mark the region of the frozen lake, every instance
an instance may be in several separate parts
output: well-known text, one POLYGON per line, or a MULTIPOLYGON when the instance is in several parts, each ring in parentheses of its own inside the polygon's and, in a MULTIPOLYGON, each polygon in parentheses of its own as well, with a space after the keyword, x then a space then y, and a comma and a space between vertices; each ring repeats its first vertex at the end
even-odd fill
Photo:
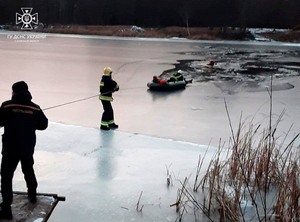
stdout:
MULTIPOLYGON (((270 86, 270 77, 266 72, 274 73, 273 112, 274 121, 285 109, 285 114, 278 130, 279 135, 285 135, 292 125, 288 138, 293 138, 300 130, 300 125, 297 121, 300 116, 299 45, 275 43, 237 42, 203 42, 178 39, 168 40, 126 39, 79 36, 50 35, 40 36, 33 41, 19 41, 20 33, 1 32, 0 36, 1 66, 0 98, 3 102, 11 96, 11 84, 22 79, 28 83, 34 101, 40 105, 51 122, 49 130, 38 133, 38 142, 35 157, 40 192, 57 193, 67 198, 66 202, 59 203, 49 221, 95 221, 100 219, 106 221, 175 221, 176 217, 175 209, 168 206, 176 201, 177 189, 181 181, 195 171, 199 154, 203 154, 209 145, 213 154, 221 139, 227 144, 231 135, 230 128, 224 104, 226 100, 234 129, 237 129, 241 114, 245 120, 268 124, 270 98, 266 88, 270 86), (110 66, 114 71, 113 76, 120 86, 120 91, 114 94, 115 121, 120 127, 117 131, 104 132, 98 131, 102 108, 97 96, 102 71, 104 66, 110 66), (153 75, 167 76, 168 72, 175 68, 183 68, 195 81, 184 90, 169 93, 148 92, 146 85, 153 75), (174 185, 170 188, 166 188, 166 172, 168 168, 174 175, 174 185), (218 64, 212 73, 207 72, 204 66, 208 60, 217 60, 218 64), (246 70, 257 71, 257 66, 263 66, 255 79, 248 75, 239 75, 246 70), (136 211, 136 203, 143 190, 141 203, 145 205, 142 214, 136 211)), ((23 178, 19 170, 15 178, 15 189, 24 190, 23 178)))
MULTIPOLYGON (((87 100, 47 110, 46 113, 51 121, 84 126, 98 128, 102 109, 97 97, 99 84, 103 67, 110 66, 115 71, 113 76, 120 86, 120 92, 115 93, 113 105, 115 109, 116 121, 120 126, 119 131, 143 134, 183 141, 193 142, 207 145, 212 139, 215 146, 220 138, 228 140, 229 127, 224 106, 224 97, 227 101, 230 113, 234 117, 240 116, 242 110, 244 117, 257 113, 257 117, 263 119, 265 112, 269 107, 269 98, 266 88, 270 84, 268 75, 269 69, 257 77, 265 78, 259 81, 258 91, 242 83, 251 80, 247 75, 237 75, 229 81, 221 81, 235 71, 242 72, 246 68, 237 66, 245 65, 246 61, 250 73, 255 66, 262 66, 258 63, 254 64, 250 71, 252 61, 264 61, 267 69, 277 66, 277 73, 285 74, 284 78, 278 78, 274 84, 278 90, 299 84, 299 45, 294 45, 275 43, 237 42, 206 42, 179 40, 171 40, 121 39, 78 37, 71 37, 52 35, 47 35, 36 42, 21 42, 7 38, 8 34, 2 33, 0 40, 2 69, 1 75, 5 77, 0 83, 1 99, 4 100, 11 95, 10 88, 12 83, 21 79, 27 81, 30 87, 35 101, 45 109, 54 106, 85 98, 94 97, 87 100), (180 62, 189 60, 195 61, 190 66, 199 71, 193 84, 185 90, 167 94, 148 92, 146 86, 147 82, 151 80, 153 75, 160 75, 166 70, 174 69, 180 62), (215 60, 219 62, 216 67, 217 72, 209 77, 215 81, 203 81, 208 78, 204 70, 200 66, 210 60, 215 60), (284 67, 283 63, 296 66, 293 73, 285 73, 279 69, 292 70, 284 67), (248 99, 255 100, 256 106, 248 106, 248 99)), ((288 90, 274 92, 274 110, 277 114, 287 107, 287 112, 285 124, 290 125, 298 116, 299 108, 298 87, 288 90)), ((295 125, 297 132, 299 127, 295 125)))

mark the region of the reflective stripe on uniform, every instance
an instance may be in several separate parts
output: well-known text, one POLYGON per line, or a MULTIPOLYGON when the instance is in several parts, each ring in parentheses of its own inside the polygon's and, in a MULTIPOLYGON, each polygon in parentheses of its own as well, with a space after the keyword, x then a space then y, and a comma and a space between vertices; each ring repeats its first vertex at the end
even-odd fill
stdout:
POLYGON ((104 96, 100 95, 99 98, 99 100, 109 101, 113 101, 113 98, 108 96, 104 96))
POLYGON ((112 124, 114 124, 114 120, 109 120, 111 121, 101 121, 101 126, 108 126, 112 124))
POLYGON ((104 86, 104 82, 100 82, 99 86, 104 86))
POLYGON ((101 121, 101 126, 107 126, 108 127, 109 126, 109 122, 103 121, 101 121))
POLYGON ((174 77, 177 82, 179 77, 175 76, 174 76, 173 75, 173 79, 174 77))
POLYGON ((13 108, 11 107, 16 108, 14 107, 21 108, 25 108, 26 110, 26 108, 38 111, 40 111, 40 108, 38 108, 33 106, 18 104, 7 104, 9 105, 5 105, 4 108, 13 108))

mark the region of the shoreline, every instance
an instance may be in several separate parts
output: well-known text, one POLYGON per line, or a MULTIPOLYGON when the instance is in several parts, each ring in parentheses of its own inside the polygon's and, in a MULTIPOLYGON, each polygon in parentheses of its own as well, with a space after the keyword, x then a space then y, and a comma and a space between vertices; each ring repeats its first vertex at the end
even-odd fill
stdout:
MULTIPOLYGON (((265 42, 272 41, 276 41, 288 43, 300 43, 300 30, 263 29, 253 29, 249 28, 246 32, 241 32, 239 28, 208 27, 189 27, 191 28, 173 26, 169 27, 157 28, 151 27, 145 28, 134 26, 111 26, 89 25, 52 25, 47 27, 38 27, 32 31, 40 33, 70 34, 87 35, 126 37, 153 38, 180 38, 192 40, 223 40, 248 41, 255 40, 265 42)), ((19 27, 7 27, 3 30, 12 31, 22 31, 19 27)))

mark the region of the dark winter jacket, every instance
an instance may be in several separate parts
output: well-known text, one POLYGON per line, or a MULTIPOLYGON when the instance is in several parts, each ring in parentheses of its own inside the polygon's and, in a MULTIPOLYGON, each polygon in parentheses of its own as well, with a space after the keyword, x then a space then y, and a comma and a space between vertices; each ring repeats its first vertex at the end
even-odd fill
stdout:
POLYGON ((30 92, 26 91, 12 95, 12 99, 2 103, 0 110, 0 126, 4 126, 4 133, 2 136, 2 154, 27 155, 33 155, 36 142, 36 137, 35 130, 43 130, 47 128, 48 124, 48 120, 39 106, 31 101, 32 98, 30 92))
POLYGON ((184 79, 183 75, 179 73, 176 73, 172 75, 168 81, 169 82, 185 81, 184 80, 184 79))
POLYGON ((112 95, 112 93, 119 90, 119 87, 117 83, 113 80, 111 76, 107 76, 103 75, 100 84, 100 95, 99 99, 102 100, 111 101, 113 100, 112 95))

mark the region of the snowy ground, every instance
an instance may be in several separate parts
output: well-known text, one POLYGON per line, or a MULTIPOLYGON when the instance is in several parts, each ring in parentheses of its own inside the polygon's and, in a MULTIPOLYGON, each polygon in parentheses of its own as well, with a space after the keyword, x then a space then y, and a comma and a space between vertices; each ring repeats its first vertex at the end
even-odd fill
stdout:
MULTIPOLYGON (((38 140, 35 157, 36 161, 35 167, 39 183, 39 192, 48 193, 56 193, 66 197, 66 201, 59 203, 49 221, 79 222, 84 221, 175 221, 178 216, 171 205, 176 202, 177 191, 185 177, 189 177, 192 184, 199 156, 207 152, 207 164, 218 147, 220 137, 227 145, 231 133, 224 105, 224 98, 228 105, 235 130, 241 113, 246 121, 254 118, 256 122, 268 123, 269 105, 270 100, 266 89, 270 87, 270 73, 274 75, 273 116, 276 120, 284 109, 285 114, 278 130, 279 135, 285 135, 292 124, 287 141, 300 132, 300 126, 297 120, 300 116, 299 45, 272 43, 267 44, 248 42, 205 42, 182 40, 160 40, 116 39, 79 36, 48 35, 33 42, 27 41, 17 41, 8 36, 16 33, 2 32, 0 36, 1 66, 0 98, 3 102, 11 96, 10 88, 12 83, 22 79, 28 83, 35 102, 41 105, 50 121, 49 129, 43 132, 38 132, 38 140), (121 125, 118 130, 106 132, 98 131, 102 109, 97 97, 99 80, 103 66, 111 66, 115 71, 113 75, 122 90, 115 94, 113 103, 117 123, 121 125), (176 69, 184 69, 187 78, 193 78, 194 82, 184 90, 170 93, 149 92, 145 84, 155 75, 167 76, 176 69), (210 60, 218 61, 214 70, 207 70, 206 63, 210 60), (172 181, 171 186, 167 186, 168 171, 171 175, 172 181), (139 207, 143 206, 142 212, 136 209, 142 191, 139 207)), ((14 185, 16 190, 26 190, 20 168, 15 175, 14 185)), ((193 213, 185 215, 185 221, 194 221, 193 213)), ((300 145, 298 139, 294 145, 300 145)))

